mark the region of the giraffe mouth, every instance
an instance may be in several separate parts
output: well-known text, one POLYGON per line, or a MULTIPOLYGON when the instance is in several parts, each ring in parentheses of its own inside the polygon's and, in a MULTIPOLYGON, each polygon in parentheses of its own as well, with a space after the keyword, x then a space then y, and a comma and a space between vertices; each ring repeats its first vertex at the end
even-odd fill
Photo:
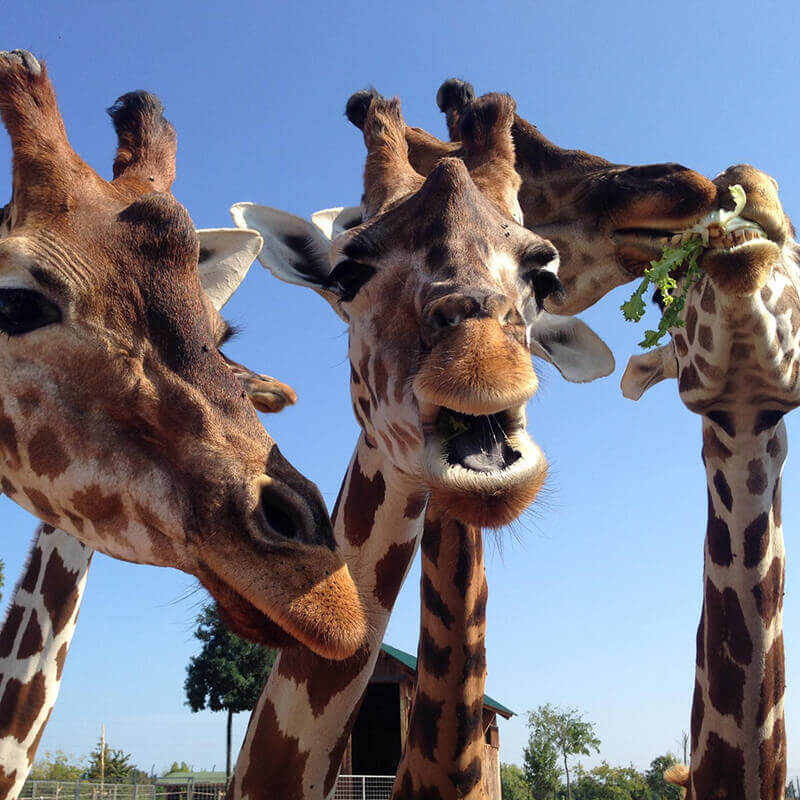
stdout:
POLYGON ((458 519, 466 523, 489 527, 499 527, 513 521, 534 499, 544 483, 547 473, 547 461, 526 430, 525 403, 488 415, 471 415, 443 406, 421 403, 420 411, 425 439, 424 472, 432 497, 458 519))
POLYGON ((676 232, 671 230, 636 228, 619 229, 614 232, 613 239, 619 250, 623 262, 638 265, 661 258, 663 249, 667 247, 678 247, 692 240, 702 240, 705 248, 702 258, 708 253, 723 254, 737 252, 766 245, 775 245, 762 226, 756 222, 742 217, 736 217, 721 223, 719 219, 719 210, 708 214, 689 228, 676 232))
POLYGON ((426 463, 428 475, 436 482, 451 484, 467 481, 471 489, 479 491, 497 491, 505 485, 516 483, 532 469, 537 467, 542 459, 541 452, 531 439, 526 429, 525 404, 487 415, 471 415, 443 406, 421 404, 421 414, 426 446, 426 463))

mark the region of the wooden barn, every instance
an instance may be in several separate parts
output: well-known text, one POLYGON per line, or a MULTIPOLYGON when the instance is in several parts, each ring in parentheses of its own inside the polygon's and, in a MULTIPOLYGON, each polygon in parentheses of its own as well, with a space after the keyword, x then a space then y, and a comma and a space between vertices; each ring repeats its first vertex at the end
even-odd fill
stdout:
MULTIPOLYGON (((341 775, 395 775, 408 730, 417 664, 416 657, 384 643, 353 729, 342 763, 341 775)), ((483 769, 485 789, 490 800, 501 800, 498 716, 508 719, 515 713, 485 694, 484 698, 483 723, 485 740, 483 769)))

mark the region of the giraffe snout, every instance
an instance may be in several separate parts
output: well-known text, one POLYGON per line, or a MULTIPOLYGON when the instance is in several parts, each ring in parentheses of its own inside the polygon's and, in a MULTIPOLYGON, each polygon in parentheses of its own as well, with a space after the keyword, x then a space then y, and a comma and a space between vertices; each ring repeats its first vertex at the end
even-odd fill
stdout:
POLYGON ((514 304, 508 297, 499 293, 486 292, 482 293, 453 293, 430 301, 424 308, 422 314, 422 338, 430 346, 437 344, 445 333, 451 332, 467 320, 484 318, 496 320, 503 326, 524 324, 521 316, 514 304))

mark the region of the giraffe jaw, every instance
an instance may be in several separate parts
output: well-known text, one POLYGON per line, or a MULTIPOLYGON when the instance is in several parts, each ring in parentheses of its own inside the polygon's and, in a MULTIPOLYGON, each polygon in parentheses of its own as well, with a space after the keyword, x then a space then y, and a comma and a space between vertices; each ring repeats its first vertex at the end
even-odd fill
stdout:
POLYGON ((471 416, 442 406, 422 404, 420 409, 425 435, 424 477, 433 496, 455 516, 467 523, 490 527, 499 527, 513 521, 533 500, 543 485, 547 472, 547 463, 540 449, 532 440, 525 427, 526 421, 524 404, 490 415, 471 416), (449 419, 457 422, 449 432, 442 422, 449 419))

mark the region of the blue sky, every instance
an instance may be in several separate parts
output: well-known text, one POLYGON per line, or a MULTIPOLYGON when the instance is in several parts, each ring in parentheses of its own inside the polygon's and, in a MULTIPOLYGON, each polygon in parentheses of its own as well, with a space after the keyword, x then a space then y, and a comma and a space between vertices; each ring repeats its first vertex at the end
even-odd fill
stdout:
MULTIPOLYGON (((173 189, 200 227, 228 226, 230 204, 249 199, 306 216, 318 208, 359 202, 363 161, 363 140, 342 116, 348 94, 369 84, 402 98, 406 120, 443 136, 445 127, 434 103, 436 89, 447 76, 467 77, 479 91, 500 90, 514 94, 520 112, 562 147, 576 147, 625 163, 681 162, 711 176, 733 163, 750 162, 777 177, 788 213, 800 217, 797 4, 790 1, 758 3, 533 2, 368 4, 343 0, 337 3, 79 2, 5 2, 0 1, 3 48, 28 48, 48 62, 73 146, 104 175, 110 175, 115 139, 103 110, 123 92, 144 87, 160 94, 179 133, 178 179, 173 189)), ((705 527, 705 479, 700 459, 700 420, 681 406, 674 383, 661 384, 636 405, 621 398, 618 381, 642 331, 622 320, 619 304, 632 291, 627 286, 583 315, 614 349, 616 374, 591 386, 568 385, 551 369, 538 364, 543 386, 529 408, 529 428, 554 465, 547 493, 513 529, 488 537, 488 692, 519 713, 545 702, 579 707, 596 725, 605 760, 644 766, 688 730, 705 527)), ((89 753, 105 722, 110 745, 130 751, 141 768, 162 770, 176 759, 199 768, 224 767, 224 715, 191 714, 183 704, 185 665, 196 649, 192 631, 201 595, 190 578, 175 571, 128 565, 98 555, 93 566, 60 698, 39 751, 61 749, 79 756, 89 753)), ((358 434, 349 401, 344 324, 309 290, 282 285, 256 265, 226 311, 244 334, 227 348, 231 357, 292 384, 301 398, 297 406, 264 422, 286 456, 317 483, 331 506, 358 434)), ((800 566, 793 544, 800 522, 800 476, 791 453, 784 480, 784 520, 789 556, 785 610, 789 765, 800 770, 800 700, 794 655, 800 645, 800 566)), ((0 500, 1 556, 6 562, 5 601, 24 560, 35 521, 4 497, 0 500)), ((386 637, 391 644, 415 653, 418 621, 417 566, 401 594, 386 637)), ((527 736, 523 714, 501 727, 502 760, 520 762, 527 736)), ((10 197, 10 146, 0 135, 0 179, 10 197)), ((247 715, 238 715, 235 735, 242 738, 247 715)), ((792 446, 797 422, 788 419, 792 446)))

